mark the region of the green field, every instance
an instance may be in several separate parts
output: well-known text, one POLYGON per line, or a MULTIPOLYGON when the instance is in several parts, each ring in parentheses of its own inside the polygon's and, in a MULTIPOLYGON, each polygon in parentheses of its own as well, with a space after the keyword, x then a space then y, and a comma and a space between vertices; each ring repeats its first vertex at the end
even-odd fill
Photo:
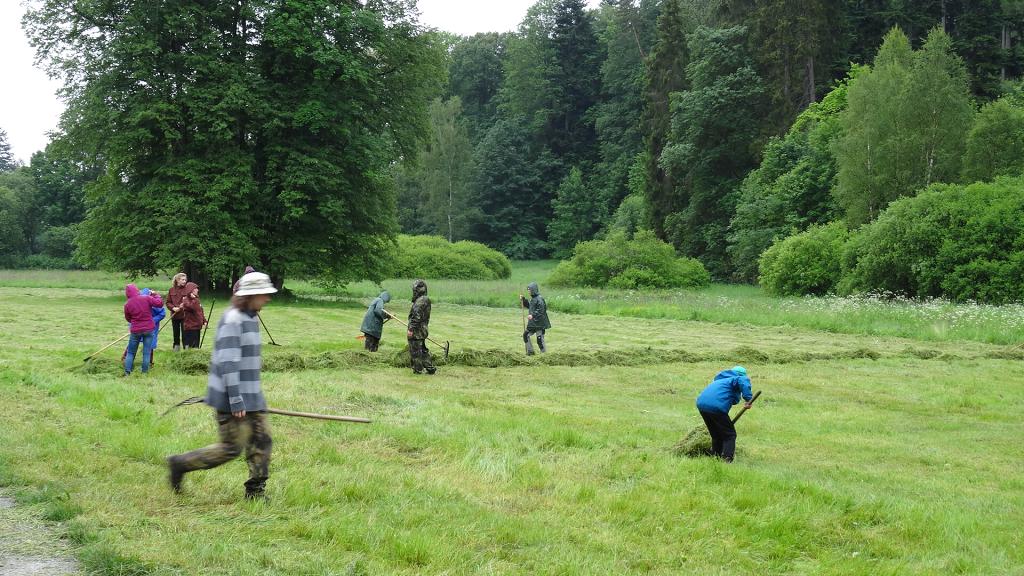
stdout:
MULTIPOLYGON (((187 476, 182 497, 167 488, 163 457, 212 442, 216 431, 208 409, 195 405, 158 417, 172 403, 204 392, 207 351, 169 352, 170 333, 163 334, 152 374, 118 378, 119 345, 84 367, 81 359, 123 333, 121 278, 100 272, 0 272, 0 487, 19 501, 19 511, 51 521, 91 574, 894 574, 1024 574, 1024 489, 1021 411, 1024 407, 1024 325, 1021 306, 997 307, 859 299, 771 299, 753 288, 717 286, 702 291, 638 293, 544 288, 550 264, 518 265, 509 282, 431 282, 433 336, 452 342, 452 361, 431 378, 397 366, 404 343, 400 327, 387 325, 380 354, 364 354, 356 337, 365 304, 377 288, 365 282, 337 291, 302 282, 288 284, 296 297, 272 302, 263 315, 280 347, 265 345, 264 393, 274 407, 372 417, 371 426, 272 417, 274 452, 266 504, 243 501, 244 461, 187 476), (670 447, 700 421, 692 400, 717 370, 744 362, 763 397, 740 423, 736 464, 676 457, 670 447), (513 307, 522 284, 540 278, 551 309, 550 354, 527 360, 522 352, 520 311, 513 307)), ((409 281, 386 281, 400 317, 408 310, 409 281)), ((142 281, 164 291, 164 277, 142 281)))

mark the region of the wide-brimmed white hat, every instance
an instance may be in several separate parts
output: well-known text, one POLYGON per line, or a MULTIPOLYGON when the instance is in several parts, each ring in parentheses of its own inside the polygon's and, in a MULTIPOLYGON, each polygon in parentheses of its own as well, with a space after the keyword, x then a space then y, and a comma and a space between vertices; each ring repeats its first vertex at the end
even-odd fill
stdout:
POLYGON ((260 272, 253 272, 243 275, 238 282, 238 289, 234 294, 240 296, 266 294, 272 294, 278 291, 273 285, 269 276, 260 272))

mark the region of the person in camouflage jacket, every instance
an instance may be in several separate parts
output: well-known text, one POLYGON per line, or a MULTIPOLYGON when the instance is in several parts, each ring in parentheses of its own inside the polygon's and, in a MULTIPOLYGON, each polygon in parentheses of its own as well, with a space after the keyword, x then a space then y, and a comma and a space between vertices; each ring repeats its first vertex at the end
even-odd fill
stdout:
POLYGON ((528 309, 528 322, 523 335, 527 355, 533 355, 534 351, 530 336, 536 334, 537 344, 541 353, 546 352, 545 331, 552 327, 548 317, 545 299, 539 293, 539 288, 537 282, 532 282, 527 287, 531 297, 529 301, 520 294, 522 307, 528 309))
POLYGON ((412 305, 408 317, 408 327, 407 336, 412 368, 415 374, 434 374, 436 369, 431 360, 430 354, 426 346, 426 340, 429 335, 429 323, 431 311, 431 302, 427 294, 427 284, 419 278, 413 285, 412 305))

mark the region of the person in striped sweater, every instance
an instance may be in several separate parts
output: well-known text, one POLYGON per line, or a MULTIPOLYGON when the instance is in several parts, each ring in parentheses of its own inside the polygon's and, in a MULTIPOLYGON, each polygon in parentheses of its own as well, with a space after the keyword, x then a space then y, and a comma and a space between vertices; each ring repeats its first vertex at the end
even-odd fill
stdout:
POLYGON ((271 299, 271 294, 277 292, 268 275, 256 271, 242 276, 231 302, 231 308, 222 316, 218 325, 209 370, 207 395, 205 401, 215 412, 220 439, 218 443, 183 454, 170 456, 168 460, 170 486, 176 492, 180 492, 184 475, 192 471, 214 468, 239 456, 244 450, 249 470, 249 478, 245 483, 245 498, 262 500, 268 475, 272 441, 267 421, 266 404, 260 385, 261 358, 260 347, 260 326, 256 315, 271 299))

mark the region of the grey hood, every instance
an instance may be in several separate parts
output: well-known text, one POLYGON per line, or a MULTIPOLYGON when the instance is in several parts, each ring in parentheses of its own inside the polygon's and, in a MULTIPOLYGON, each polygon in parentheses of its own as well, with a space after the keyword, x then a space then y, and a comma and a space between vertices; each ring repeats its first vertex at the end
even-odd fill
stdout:
POLYGON ((527 287, 531 297, 535 297, 539 295, 539 285, 535 282, 531 282, 527 287))

